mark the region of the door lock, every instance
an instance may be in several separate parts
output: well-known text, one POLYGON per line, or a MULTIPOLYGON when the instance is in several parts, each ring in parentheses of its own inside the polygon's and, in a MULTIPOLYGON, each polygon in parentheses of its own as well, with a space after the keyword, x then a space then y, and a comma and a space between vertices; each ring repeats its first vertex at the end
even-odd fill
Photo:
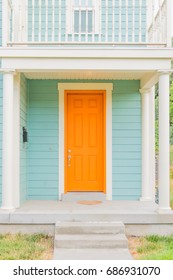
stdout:
POLYGON ((68 153, 67 157, 68 161, 68 167, 72 166, 71 165, 71 154, 70 156, 71 151, 72 150, 68 149, 68 153))

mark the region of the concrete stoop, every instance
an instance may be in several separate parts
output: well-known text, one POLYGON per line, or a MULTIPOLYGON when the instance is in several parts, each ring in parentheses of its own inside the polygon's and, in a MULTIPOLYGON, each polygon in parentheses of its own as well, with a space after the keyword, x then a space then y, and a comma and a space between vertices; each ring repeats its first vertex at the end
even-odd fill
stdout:
POLYGON ((55 229, 54 254, 54 259, 65 260, 78 260, 76 259, 85 260, 91 260, 93 259, 104 260, 108 259, 113 260, 128 260, 132 258, 128 249, 128 243, 127 239, 125 235, 125 228, 123 223, 119 222, 57 222, 55 229))
POLYGON ((83 200, 95 200, 106 201, 106 195, 104 193, 100 192, 67 192, 69 193, 62 194, 62 201, 66 201, 75 202, 83 200))

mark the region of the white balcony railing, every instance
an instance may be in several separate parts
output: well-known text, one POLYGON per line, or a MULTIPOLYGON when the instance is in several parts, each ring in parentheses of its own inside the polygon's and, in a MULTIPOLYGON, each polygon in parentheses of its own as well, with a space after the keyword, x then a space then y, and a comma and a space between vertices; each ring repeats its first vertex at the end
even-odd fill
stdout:
POLYGON ((3 30, 2 42, 3 46, 32 45, 76 45, 80 44, 89 45, 135 45, 133 46, 141 45, 161 47, 171 46, 171 0, 114 0, 110 1, 92 0, 2 0, 3 16, 2 24, 3 30), (84 27, 75 27, 76 24, 82 25, 84 27))

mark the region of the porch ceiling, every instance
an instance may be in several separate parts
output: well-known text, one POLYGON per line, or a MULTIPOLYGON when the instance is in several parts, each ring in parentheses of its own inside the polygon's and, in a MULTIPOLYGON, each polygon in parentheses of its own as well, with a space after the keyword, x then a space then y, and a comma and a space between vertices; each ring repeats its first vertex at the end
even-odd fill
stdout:
MULTIPOLYGON (((88 70, 84 71, 80 70, 82 71, 64 71, 58 72, 60 71, 54 72, 26 72, 24 73, 26 78, 29 79, 56 79, 69 80, 67 79, 74 80, 84 80, 82 79, 91 80, 139 80, 143 79, 146 74, 146 72, 142 71, 92 71, 88 70)), ((154 75, 156 73, 152 72, 151 71, 150 75, 154 75)))

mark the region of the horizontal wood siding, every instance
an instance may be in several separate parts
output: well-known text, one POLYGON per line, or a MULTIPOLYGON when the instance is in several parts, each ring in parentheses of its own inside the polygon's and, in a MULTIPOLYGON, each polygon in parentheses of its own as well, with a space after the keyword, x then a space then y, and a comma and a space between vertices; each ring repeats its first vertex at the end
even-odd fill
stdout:
POLYGON ((41 80, 29 80, 28 83, 29 96, 28 121, 29 143, 28 160, 28 199, 33 200, 58 200, 58 104, 57 81, 41 80))
POLYGON ((27 153, 28 145, 27 143, 23 143, 23 127, 26 127, 27 129, 27 81, 24 76, 25 75, 21 75, 20 86, 20 197, 21 205, 27 198, 27 153))
POLYGON ((139 81, 116 81, 114 87, 112 109, 113 107, 113 126, 112 130, 113 134, 113 147, 112 145, 113 153, 113 175, 113 200, 138 200, 141 195, 141 97, 139 91, 139 81))

